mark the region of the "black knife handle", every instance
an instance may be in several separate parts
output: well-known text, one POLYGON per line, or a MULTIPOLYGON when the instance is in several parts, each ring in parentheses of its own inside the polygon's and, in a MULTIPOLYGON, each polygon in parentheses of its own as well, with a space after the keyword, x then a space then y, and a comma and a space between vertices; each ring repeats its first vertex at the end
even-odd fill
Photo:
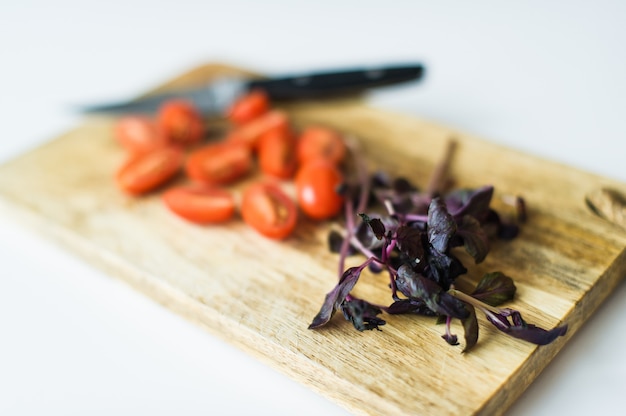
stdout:
POLYGON ((267 92, 271 99, 284 100, 307 98, 323 98, 333 96, 347 95, 360 93, 369 88, 385 86, 421 79, 425 68, 419 64, 412 65, 398 66, 368 69, 350 70, 336 72, 318 73, 307 75, 293 76, 268 80, 251 80, 248 85, 249 89, 261 89, 267 92))

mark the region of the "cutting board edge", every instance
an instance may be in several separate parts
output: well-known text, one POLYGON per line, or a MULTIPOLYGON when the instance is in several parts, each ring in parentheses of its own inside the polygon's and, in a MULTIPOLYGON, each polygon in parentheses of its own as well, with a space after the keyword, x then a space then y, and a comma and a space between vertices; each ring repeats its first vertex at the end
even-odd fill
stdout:
POLYGON ((503 388, 499 389, 475 414, 483 416, 502 415, 522 396, 526 390, 534 381, 550 364, 553 360, 587 322, 594 313, 611 295, 613 291, 622 281, 626 280, 626 246, 607 269, 581 299, 577 301, 559 324, 568 324, 568 331, 566 335, 552 344, 545 346, 538 346, 523 364, 509 377, 513 379, 517 378, 522 388, 514 389, 510 388, 515 383, 503 383, 503 388))

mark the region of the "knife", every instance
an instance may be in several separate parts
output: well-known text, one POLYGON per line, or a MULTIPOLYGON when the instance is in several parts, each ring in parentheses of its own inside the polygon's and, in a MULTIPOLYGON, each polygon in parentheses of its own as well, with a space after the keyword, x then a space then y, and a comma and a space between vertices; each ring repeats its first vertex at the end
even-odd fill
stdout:
POLYGON ((83 113, 155 113, 163 102, 174 99, 184 99, 192 102, 204 114, 219 115, 224 114, 231 104, 240 96, 248 91, 257 89, 264 90, 272 101, 330 98, 361 93, 371 88, 387 86, 410 81, 420 80, 424 73, 424 67, 420 64, 403 65, 317 72, 265 79, 253 79, 241 77, 224 77, 198 87, 147 96, 139 99, 121 102, 100 104, 85 106, 79 109, 83 113))

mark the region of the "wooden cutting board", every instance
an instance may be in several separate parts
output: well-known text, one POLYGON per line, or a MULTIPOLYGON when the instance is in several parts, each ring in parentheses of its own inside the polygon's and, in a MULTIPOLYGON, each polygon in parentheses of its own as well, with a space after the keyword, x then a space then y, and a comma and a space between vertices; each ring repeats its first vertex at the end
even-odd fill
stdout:
MULTIPOLYGON (((461 354, 462 346, 450 347, 440 337, 444 329, 428 317, 384 316, 387 322, 382 331, 358 332, 338 315, 325 328, 314 331, 306 329, 337 277, 337 257, 327 251, 326 237, 330 224, 302 223, 293 237, 283 242, 270 241, 254 233, 238 220, 223 226, 196 226, 180 220, 165 209, 157 195, 134 199, 120 193, 112 177, 125 156, 112 137, 113 118, 89 118, 75 129, 0 167, 0 211, 17 217, 114 276, 119 277, 147 295, 355 413, 372 415, 413 414, 502 414, 558 352, 626 274, 626 231, 590 213, 583 200, 587 193, 604 185, 624 190, 624 185, 561 165, 503 148, 442 126, 368 107, 355 99, 287 106, 296 124, 324 123, 356 136, 374 166, 411 177, 422 187, 445 148, 447 138, 457 138, 459 145, 451 167, 461 186, 495 185, 496 199, 505 194, 522 194, 528 206, 528 221, 517 240, 495 244, 486 262, 470 267, 465 282, 475 282, 486 271, 500 270, 514 278, 519 292, 510 306, 520 310, 527 320, 545 328, 568 323, 569 333, 549 346, 538 347, 499 333, 480 316, 480 342, 470 353, 461 354)), ((226 66, 207 64, 164 85, 161 89, 201 82, 219 74, 239 72, 226 66)), ((390 299, 384 276, 361 278, 354 294, 389 304, 390 299)), ((462 328, 454 325, 454 330, 462 336, 462 328)))

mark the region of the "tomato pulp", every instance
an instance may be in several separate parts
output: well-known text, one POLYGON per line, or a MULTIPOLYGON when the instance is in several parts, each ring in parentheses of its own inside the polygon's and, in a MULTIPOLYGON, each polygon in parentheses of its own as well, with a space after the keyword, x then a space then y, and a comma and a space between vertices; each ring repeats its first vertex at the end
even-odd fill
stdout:
POLYGON ((251 150, 244 143, 224 142, 210 144, 196 150, 189 155, 186 164, 186 173, 192 179, 199 182, 207 184, 225 184, 230 183, 248 174, 252 168, 253 162, 251 150))
POLYGON ((191 222, 203 224, 224 222, 232 218, 235 212, 235 203, 232 193, 224 189, 197 184, 193 185, 180 186, 169 189, 164 193, 162 197, 165 204, 169 209, 181 217, 191 222))
POLYGON ((136 195, 143 194, 156 188, 174 176, 181 169, 183 161, 183 151, 176 147, 168 146, 170 147, 157 148, 145 153, 141 153, 133 156, 121 168, 117 173, 116 179, 119 186, 125 191, 130 194, 136 195))
POLYGON ((241 207, 241 215, 245 222, 261 234, 267 237, 277 239, 283 239, 290 235, 296 227, 297 221, 297 208, 295 204, 277 185, 271 183, 261 182, 250 186, 243 192, 241 207))

